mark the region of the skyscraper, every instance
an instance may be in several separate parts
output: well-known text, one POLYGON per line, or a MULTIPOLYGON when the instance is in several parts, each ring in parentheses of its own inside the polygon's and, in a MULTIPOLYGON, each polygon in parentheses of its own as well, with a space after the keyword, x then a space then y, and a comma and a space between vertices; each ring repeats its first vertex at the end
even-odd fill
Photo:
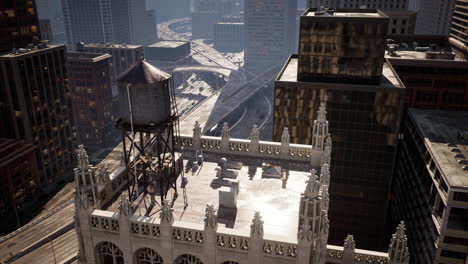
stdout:
POLYGON ((146 32, 145 30, 147 22, 146 10, 144 0, 118 0, 114 1, 106 0, 84 0, 80 1, 68 0, 62 0, 63 13, 64 13, 65 26, 69 48, 74 48, 74 45, 79 42, 87 42, 124 43, 130 43, 135 44, 144 42, 146 39, 146 32))
POLYGON ((332 208, 329 215, 332 220, 329 240, 331 244, 339 245, 348 233, 354 234, 360 240, 360 245, 373 250, 386 247, 385 242, 388 197, 392 175, 404 98, 404 86, 393 69, 384 58, 386 36, 389 18, 381 12, 374 9, 347 9, 332 11, 318 12, 314 9, 309 9, 301 18, 299 55, 292 55, 275 81, 274 140, 281 141, 282 127, 288 127, 291 135, 291 143, 316 144, 311 140, 317 131, 312 129, 316 111, 321 103, 326 103, 333 143, 330 192, 332 208))
POLYGON ((415 32, 417 13, 413 10, 409 10, 409 2, 413 1, 415 0, 391 0, 393 1, 379 0, 372 1, 366 0, 308 0, 308 8, 320 8, 321 6, 331 8, 375 8, 381 10, 390 17, 390 21, 388 30, 388 34, 397 35, 414 34, 415 32))
POLYGON ((12 53, 7 53, 0 56, 0 137, 22 139, 37 146, 40 154, 38 159, 38 163, 41 174, 39 180, 43 186, 51 186, 55 181, 63 180, 66 175, 75 164, 75 152, 77 134, 72 113, 71 95, 67 82, 64 45, 46 45, 42 44, 30 49, 20 49, 12 53))
POLYGON ((85 53, 67 53, 67 63, 69 82, 72 92, 72 98, 73 110, 79 134, 80 144, 85 144, 93 149, 99 147, 105 147, 111 142, 113 127, 114 127, 112 115, 112 92, 110 70, 111 55, 107 54, 85 53))
POLYGON ((452 15, 454 10, 455 0, 410 0, 410 9, 415 11, 418 13, 417 18, 416 29, 415 33, 418 34, 441 35, 448 35, 450 31, 450 27, 452 15))
POLYGON ((395 178, 393 185, 394 195, 391 217, 396 221, 404 220, 409 228, 408 241, 411 257, 411 263, 420 264, 465 263, 468 259, 466 248, 468 244, 467 234, 468 230, 468 162, 467 158, 468 152, 468 111, 452 111, 409 109, 405 118, 402 133, 402 139, 398 154, 395 178))
POLYGON ((450 36, 449 40, 455 53, 460 56, 464 60, 468 60, 468 19, 467 21, 468 13, 468 2, 460 0, 455 0, 455 6, 453 14, 452 23, 450 32, 450 36))
POLYGON ((297 28, 296 24, 297 8, 297 0, 272 0, 268 1, 258 0, 245 0, 244 4, 245 26, 244 24, 245 35, 244 40, 245 42, 244 47, 245 51, 244 56, 244 67, 253 72, 261 72, 281 63, 295 50, 297 45, 296 40, 297 28))
POLYGON ((38 43, 40 39, 40 30, 35 1, 29 1, 3 0, 0 3, 0 53, 11 51, 14 48, 24 48, 29 44, 38 43))

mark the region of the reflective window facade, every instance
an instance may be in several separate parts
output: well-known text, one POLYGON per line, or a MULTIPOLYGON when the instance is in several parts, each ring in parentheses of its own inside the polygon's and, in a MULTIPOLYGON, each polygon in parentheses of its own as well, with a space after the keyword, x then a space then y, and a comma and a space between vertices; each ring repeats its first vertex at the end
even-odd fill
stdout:
POLYGON ((327 117, 333 141, 330 194, 331 198, 330 219, 333 219, 330 229, 329 244, 341 245, 347 234, 353 234, 359 242, 360 247, 377 250, 385 247, 385 231, 388 197, 398 139, 399 126, 404 94, 402 89, 387 90, 382 88, 368 89, 357 85, 353 91, 349 87, 341 88, 338 84, 333 88, 321 88, 319 84, 309 83, 302 83, 286 84, 277 82, 275 88, 274 141, 280 141, 283 126, 290 129, 292 143, 311 144, 313 121, 321 101, 325 101, 327 105, 327 117))

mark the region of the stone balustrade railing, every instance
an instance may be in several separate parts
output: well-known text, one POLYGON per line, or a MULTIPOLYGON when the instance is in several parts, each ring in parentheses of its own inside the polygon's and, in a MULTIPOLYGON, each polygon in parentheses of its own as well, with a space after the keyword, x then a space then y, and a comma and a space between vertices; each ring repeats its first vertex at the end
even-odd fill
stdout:
MULTIPOLYGON (((251 236, 233 229, 219 228, 216 232, 216 248, 225 252, 233 251, 233 254, 247 254, 251 248, 252 238, 251 236)), ((192 246, 204 246, 207 234, 203 225, 196 225, 189 223, 175 221, 170 228, 172 242, 186 244, 192 246)), ((126 221, 130 226, 130 230, 134 239, 143 238, 161 239, 161 229, 160 220, 156 218, 136 216, 130 216, 126 221)), ((281 239, 264 239, 262 241, 262 249, 264 257, 282 258, 291 261, 296 261, 298 253, 298 244, 294 242, 281 241, 281 239)), ((120 213, 116 213, 107 211, 94 210, 91 216, 91 225, 94 231, 118 233, 120 229, 121 222, 120 213)), ((354 264, 388 264, 388 253, 370 251, 355 249, 354 254, 354 264)), ((343 256, 344 248, 339 246, 327 245, 327 263, 343 264, 343 256)))
POLYGON ((280 257, 282 258, 295 259, 297 255, 297 244, 284 242, 273 240, 264 240, 263 243, 263 248, 264 256, 280 257))
POLYGON ((192 226, 189 227, 189 226, 181 222, 178 222, 173 224, 172 231, 172 237, 173 241, 178 242, 186 243, 190 244, 199 245, 204 243, 204 230, 201 228, 196 228, 192 226))
POLYGON ((198 138, 194 138, 188 135, 181 135, 177 140, 177 145, 184 148, 184 150, 200 150, 206 152, 221 153, 225 155, 235 155, 248 156, 258 158, 263 158, 296 161, 309 162, 314 166, 320 166, 322 151, 320 150, 313 149, 312 146, 286 143, 259 141, 240 139, 235 139, 231 138, 227 139, 219 137, 206 136, 202 136, 198 138))
MULTIPOLYGON (((379 252, 355 249, 354 258, 354 264, 387 264, 389 259, 388 257, 388 253, 379 252)), ((343 256, 344 248, 339 246, 327 245, 327 263, 331 263, 342 264, 343 262, 343 256)))
POLYGON ((216 241, 217 247, 226 250, 231 250, 239 252, 246 252, 249 250, 250 246, 250 237, 246 236, 229 234, 227 233, 218 233, 216 239, 216 241))

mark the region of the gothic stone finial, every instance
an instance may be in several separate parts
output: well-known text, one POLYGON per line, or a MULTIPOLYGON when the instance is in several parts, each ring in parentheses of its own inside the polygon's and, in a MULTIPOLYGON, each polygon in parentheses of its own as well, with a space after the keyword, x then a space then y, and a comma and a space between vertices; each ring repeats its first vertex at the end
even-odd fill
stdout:
POLYGON ((327 110, 326 112, 326 107, 325 103, 322 102, 319 107, 317 119, 316 118, 317 122, 324 122, 328 121, 326 119, 327 110))
POLYGON ((89 161, 88 156, 85 149, 83 145, 79 145, 78 148, 79 149, 75 152, 77 153, 78 167, 81 170, 87 170, 89 167, 89 161))
POLYGON ((389 248, 389 264, 408 264, 409 262, 410 257, 409 256, 409 252, 407 244, 407 238, 405 234, 405 224, 402 220, 398 226, 396 232, 392 236, 391 242, 389 248))
POLYGON ((287 127, 284 127, 281 139, 281 143, 284 144, 290 144, 290 135, 289 131, 287 127))
POLYGON ((401 221, 397 228, 396 235, 395 233, 396 237, 396 238, 401 239, 406 239, 405 231, 406 227, 405 229, 405 223, 402 221, 401 221))
POLYGON ((130 202, 125 196, 120 202, 119 211, 120 209, 121 214, 126 215, 124 216, 128 216, 132 213, 132 209, 130 203, 130 202))
POLYGON ((258 125, 254 125, 250 136, 249 139, 250 139, 252 143, 258 143, 259 141, 260 132, 257 126, 258 125))
POLYGON ((222 133, 221 137, 224 139, 229 139, 230 137, 230 130, 227 122, 225 122, 222 129, 222 133))
POLYGON ((205 218, 204 220, 205 224, 205 228, 209 227, 210 228, 214 230, 217 228, 217 219, 216 210, 215 210, 213 205, 209 203, 206 208, 205 211, 205 218))
POLYGON ((98 175, 99 183, 102 184, 106 184, 109 180, 109 173, 107 165, 103 164, 100 164, 98 168, 98 175))
POLYGON ((352 235, 348 235, 344 241, 343 260, 342 264, 343 263, 352 263, 354 262, 355 252, 355 248, 356 244, 352 235))
POLYGON ((202 130, 200 125, 198 121, 196 121, 195 124, 193 131, 193 135, 194 139, 196 137, 200 137, 202 133, 202 130))
POLYGON ((354 239, 353 235, 348 235, 344 241, 344 251, 354 251, 355 249, 356 244, 354 239))
POLYGON ((316 174, 316 170, 312 168, 311 173, 311 174, 308 181, 306 181, 306 188, 304 194, 307 197, 312 198, 318 196, 320 188, 320 183, 316 174))
POLYGON ((262 237, 263 235, 263 226, 264 222, 261 219, 261 217, 260 212, 256 211, 251 225, 251 235, 257 235, 262 237))
POLYGON ((173 210, 171 207, 171 203, 169 200, 165 200, 161 209, 160 217, 161 221, 166 221, 170 223, 172 223, 173 219, 173 210))

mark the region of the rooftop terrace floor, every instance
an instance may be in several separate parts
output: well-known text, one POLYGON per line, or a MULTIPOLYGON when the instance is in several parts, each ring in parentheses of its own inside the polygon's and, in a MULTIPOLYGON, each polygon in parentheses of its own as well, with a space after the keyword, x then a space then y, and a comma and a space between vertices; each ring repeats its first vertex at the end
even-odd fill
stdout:
MULTIPOLYGON (((272 178, 262 178, 262 168, 258 166, 256 172, 251 180, 249 176, 249 166, 244 166, 239 170, 232 169, 238 172, 238 180, 240 185, 236 209, 224 208, 219 208, 218 196, 219 186, 212 186, 213 181, 217 179, 215 169, 219 165, 215 162, 205 162, 193 175, 191 170, 187 173, 188 181, 186 189, 188 205, 184 210, 184 201, 181 187, 181 176, 177 182, 179 196, 174 205, 174 220, 195 224, 203 224, 206 205, 211 202, 218 210, 218 226, 233 229, 243 234, 248 234, 255 211, 260 211, 264 225, 265 234, 280 238, 286 241, 295 241, 297 234, 300 196, 305 188, 309 173, 297 171, 290 171, 286 189, 282 189, 282 179, 272 178)), ((124 190, 121 195, 107 210, 117 211, 121 199, 128 193, 124 190)), ((145 215, 145 206, 141 202, 139 207, 134 214, 139 215, 145 215)), ((156 205, 149 215, 153 217, 158 217, 160 206, 156 205)), ((150 197, 146 196, 147 202, 150 203, 150 197)), ((184 159, 184 166, 188 161, 184 159)), ((160 197, 156 197, 157 202, 160 197)))

